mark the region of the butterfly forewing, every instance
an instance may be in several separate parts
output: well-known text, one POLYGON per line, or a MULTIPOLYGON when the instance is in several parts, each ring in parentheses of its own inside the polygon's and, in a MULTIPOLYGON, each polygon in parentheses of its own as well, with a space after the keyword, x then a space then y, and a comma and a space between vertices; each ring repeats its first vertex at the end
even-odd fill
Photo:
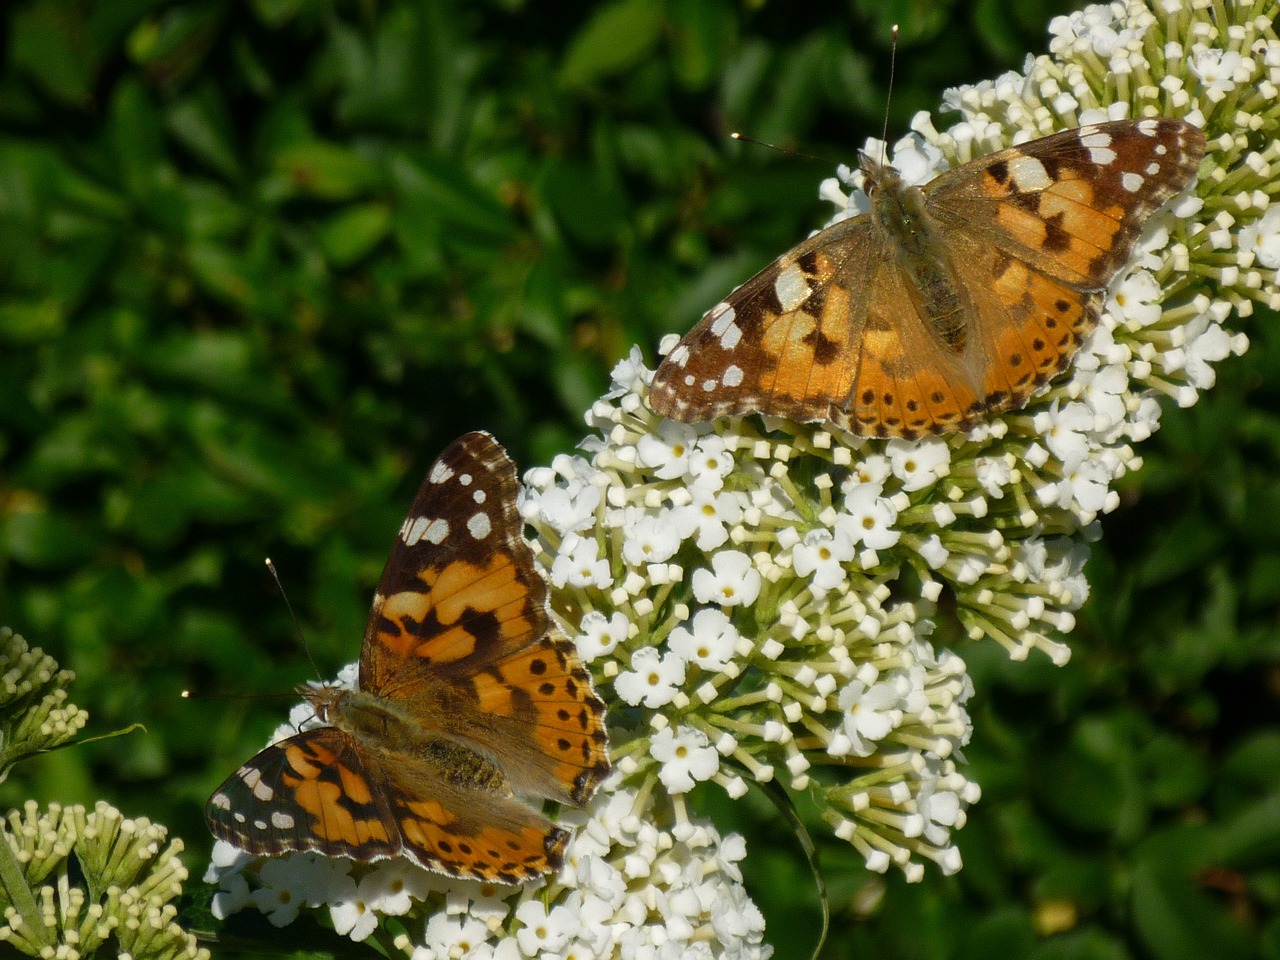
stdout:
POLYGON ((394 543, 373 603, 360 664, 360 687, 392 697, 421 685, 423 674, 472 673, 477 667, 530 644, 547 630, 546 585, 533 566, 531 551, 520 535, 521 522, 516 506, 516 468, 499 445, 487 434, 471 433, 452 443, 429 470, 394 543))
POLYGON ((909 438, 971 427, 985 415, 1022 406, 1036 388, 1065 367, 1099 317, 1105 287, 1130 259, 1146 217, 1189 183, 1205 150, 1204 134, 1184 121, 1153 118, 1092 125, 1036 140, 945 172, 921 190, 904 186, 890 169, 864 161, 875 214, 843 221, 799 244, 712 309, 661 363, 652 383, 650 403, 659 414, 690 422, 757 412, 805 421, 827 420, 858 434, 909 438))
POLYGON ((983 238, 1005 253, 1044 274, 1081 289, 1102 289, 1129 260, 1146 218, 1187 185, 1197 169, 1205 148, 1205 137, 1198 128, 1179 119, 1153 118, 1095 124, 1053 135, 988 156, 939 176, 925 188, 932 213, 953 231, 983 238), (972 230, 978 224, 992 224, 989 230, 972 230))

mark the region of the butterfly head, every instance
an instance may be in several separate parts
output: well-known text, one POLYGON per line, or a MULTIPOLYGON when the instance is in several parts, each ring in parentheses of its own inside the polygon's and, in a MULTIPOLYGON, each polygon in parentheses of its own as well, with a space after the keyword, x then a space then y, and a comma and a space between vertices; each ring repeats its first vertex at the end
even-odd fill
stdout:
POLYGON ((894 192, 902 188, 903 182, 901 175, 896 169, 864 151, 859 151, 859 169, 863 176, 863 190, 869 198, 874 198, 879 192, 894 192))
POLYGON ((352 691, 342 687, 327 685, 315 686, 311 684, 301 684, 295 691, 300 697, 309 703, 314 711, 316 719, 325 724, 332 724, 341 703, 352 691))

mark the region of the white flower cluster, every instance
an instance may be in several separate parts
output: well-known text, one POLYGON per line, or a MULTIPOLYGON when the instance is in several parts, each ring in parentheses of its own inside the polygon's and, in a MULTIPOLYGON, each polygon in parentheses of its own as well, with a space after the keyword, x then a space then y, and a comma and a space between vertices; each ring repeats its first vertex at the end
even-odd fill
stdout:
MULTIPOLYGON (((913 442, 869 440, 778 419, 747 417, 694 426, 662 420, 646 405, 650 372, 636 350, 614 370, 614 388, 592 408, 581 453, 528 472, 520 510, 537 533, 534 549, 552 586, 553 612, 580 651, 608 705, 617 779, 599 793, 559 875, 517 890, 450 881, 395 863, 362 865, 298 855, 210 873, 224 888, 214 904, 221 915, 250 903, 284 923, 303 905, 328 906, 335 929, 361 940, 387 915, 401 918, 396 948, 418 957, 765 956, 763 922, 739 883, 740 840, 720 838, 687 809, 689 791, 710 783, 739 798, 755 780, 809 792, 829 827, 879 872, 895 865, 916 880, 929 860, 949 874, 961 866, 952 838, 980 793, 958 766, 972 727, 965 706, 973 690, 961 658, 933 643, 934 635, 995 639, 1017 660, 1038 649, 1060 664, 1070 655, 1062 640, 1089 591, 1082 571, 1100 515, 1117 507, 1116 481, 1142 463, 1133 446, 1158 429, 1161 395, 1187 406, 1214 382, 1213 364, 1248 346, 1221 323, 1259 303, 1280 308, 1280 214, 1271 202, 1280 168, 1280 43, 1273 29, 1274 1, 1132 0, 1093 7, 1052 22, 1051 55, 1029 60, 1024 71, 948 92, 945 101, 962 119, 942 132, 922 113, 893 156, 910 183, 1007 145, 1093 121, 1159 113, 1183 117, 1205 129, 1209 149, 1198 184, 1149 225, 1132 269, 1113 285, 1103 319, 1070 368, 1021 409, 964 435, 913 442)), ((866 208, 858 177, 846 171, 820 188, 846 218, 866 208)))
MULTIPOLYGON (((1089 591, 1082 571, 1098 516, 1119 505, 1115 482, 1142 463, 1133 446, 1158 428, 1161 394, 1187 406, 1215 380, 1212 364, 1248 347, 1221 322, 1253 300, 1280 303, 1271 262, 1280 255, 1280 221, 1267 206, 1275 181, 1280 48, 1269 20, 1247 2, 1232 8, 1235 23, 1214 23, 1222 9, 1206 2, 1149 7, 1137 1, 1093 8, 1053 21, 1053 55, 1030 60, 1024 73, 947 93, 962 120, 940 133, 923 113, 893 155, 909 182, 926 182, 946 167, 1055 130, 1159 110, 1205 127, 1209 143, 1205 178, 1147 226, 1132 268, 1113 285, 1103 319, 1065 376, 1046 386, 1027 407, 961 436, 912 442, 867 440, 773 418, 730 418, 695 427, 655 417, 646 403, 650 378, 637 350, 615 370, 613 388, 587 418, 600 434, 583 444, 583 454, 528 472, 523 514, 539 533, 541 556, 553 584, 554 607, 610 697, 640 711, 630 740, 617 742, 624 774, 656 779, 677 802, 698 782, 713 781, 737 797, 751 778, 810 790, 837 835, 851 840, 874 870, 896 863, 915 879, 925 858, 950 871, 960 866, 950 835, 979 793, 954 763, 970 732, 964 664, 928 642, 934 628, 1000 642, 1016 660, 1039 648, 1060 664, 1070 655, 1062 640, 1089 591), (946 619, 938 618, 935 603, 946 589, 953 601, 946 619)), ((845 218, 867 209, 866 196, 833 180, 820 189, 845 218)), ((862 177, 842 168, 842 183, 856 187, 862 177)))
POLYGON ((620 786, 616 777, 602 789, 588 810, 574 815, 576 833, 560 873, 535 884, 508 886, 451 879, 397 859, 366 864, 304 852, 256 860, 219 840, 205 881, 221 885, 211 907, 219 919, 252 904, 279 928, 291 923, 303 909, 326 909, 335 932, 360 942, 375 934, 386 917, 395 917, 398 933, 383 940, 383 946, 413 960, 524 960, 528 958, 620 958, 766 960, 773 951, 763 942, 764 918, 745 892, 737 864, 746 855, 741 837, 721 837, 711 825, 684 821, 668 830, 661 829, 654 796, 620 786))

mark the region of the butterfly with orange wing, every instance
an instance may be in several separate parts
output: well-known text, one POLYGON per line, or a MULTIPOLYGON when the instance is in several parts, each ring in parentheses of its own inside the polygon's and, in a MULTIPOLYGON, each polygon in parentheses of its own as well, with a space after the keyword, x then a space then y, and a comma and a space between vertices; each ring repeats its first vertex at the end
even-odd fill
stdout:
POLYGON ((661 415, 690 423, 756 412, 804 421, 828 421, 855 434, 905 438, 970 429, 985 416, 1022 407, 1037 388, 1066 367, 1102 311, 1107 286, 1128 263, 1147 218, 1193 179, 1205 149, 1204 133, 1189 123, 1163 117, 1094 124, 1044 137, 964 164, 919 187, 906 185, 895 170, 862 155, 861 167, 872 210, 828 227, 789 251, 708 312, 662 361, 652 382, 650 404, 661 415))
POLYGON ((491 435, 473 432, 454 442, 432 466, 399 533, 378 587, 362 645, 357 689, 303 686, 300 690, 326 725, 306 730, 262 750, 213 792, 205 814, 214 835, 256 855, 310 850, 366 861, 399 856, 446 875, 506 883, 523 882, 560 867, 570 834, 541 814, 542 798, 580 806, 592 796, 609 769, 603 707, 573 646, 549 621, 546 586, 521 535, 515 466, 491 435))

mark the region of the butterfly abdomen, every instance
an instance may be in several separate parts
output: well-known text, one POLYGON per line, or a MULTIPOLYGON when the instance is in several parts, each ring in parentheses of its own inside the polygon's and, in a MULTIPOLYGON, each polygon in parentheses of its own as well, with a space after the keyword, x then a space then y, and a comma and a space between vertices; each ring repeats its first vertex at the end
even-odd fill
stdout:
POLYGON ((937 225, 927 209, 924 194, 918 187, 904 185, 898 176, 888 176, 880 173, 872 198, 874 222, 884 235, 883 249, 895 251, 913 306, 942 344, 954 354, 964 354, 968 341, 968 326, 964 320, 972 306, 958 284, 956 271, 950 262, 946 244, 937 225))

